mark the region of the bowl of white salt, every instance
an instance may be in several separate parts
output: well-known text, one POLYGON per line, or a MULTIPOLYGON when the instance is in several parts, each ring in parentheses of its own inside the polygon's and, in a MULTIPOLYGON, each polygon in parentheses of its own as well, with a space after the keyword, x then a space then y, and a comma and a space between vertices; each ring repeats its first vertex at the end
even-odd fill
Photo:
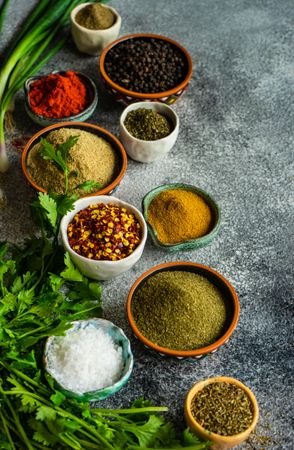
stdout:
POLYGON ((52 336, 47 339, 44 352, 45 369, 54 380, 58 388, 67 396, 84 402, 101 400, 113 394, 119 390, 127 383, 133 368, 133 357, 129 341, 124 332, 110 321, 103 319, 94 318, 94 319, 76 321, 72 322, 72 327, 67 331, 65 336, 52 336))

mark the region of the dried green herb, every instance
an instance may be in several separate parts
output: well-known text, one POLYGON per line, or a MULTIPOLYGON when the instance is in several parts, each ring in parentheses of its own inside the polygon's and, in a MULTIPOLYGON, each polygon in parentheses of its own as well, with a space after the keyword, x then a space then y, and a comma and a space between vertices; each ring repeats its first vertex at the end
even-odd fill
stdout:
POLYGON ((135 323, 142 334, 152 342, 166 348, 180 350, 190 350, 200 348, 215 342, 223 333, 226 325, 227 313, 225 301, 219 289, 206 278, 197 274, 185 271, 163 271, 149 277, 146 281, 134 294, 132 301, 132 312, 135 323))
POLYGON ((139 108, 139 109, 131 111, 127 114, 124 124, 126 128, 134 137, 138 139, 151 141, 161 139, 165 137, 171 133, 172 129, 171 125, 167 118, 163 115, 153 110, 145 108, 139 108))
POLYGON ((244 431, 250 426, 253 420, 253 406, 250 399, 244 390, 231 383, 223 382, 216 382, 207 385, 195 395, 191 403, 191 412, 196 421, 205 429, 217 434, 227 436, 235 435, 244 431))

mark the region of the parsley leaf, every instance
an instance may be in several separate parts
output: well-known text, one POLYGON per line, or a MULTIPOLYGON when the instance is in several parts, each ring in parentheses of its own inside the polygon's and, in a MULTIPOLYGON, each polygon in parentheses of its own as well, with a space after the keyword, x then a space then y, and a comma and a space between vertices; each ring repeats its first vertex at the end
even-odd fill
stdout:
POLYGON ((57 215, 57 206, 55 200, 47 194, 45 193, 39 193, 39 198, 40 204, 46 212, 46 215, 48 220, 52 226, 52 227, 56 227, 57 215))
POLYGON ((60 276, 66 280, 71 281, 82 282, 84 281, 84 277, 80 272, 74 265, 70 258, 70 254, 66 253, 64 263, 65 261, 66 268, 65 270, 61 272, 60 276))

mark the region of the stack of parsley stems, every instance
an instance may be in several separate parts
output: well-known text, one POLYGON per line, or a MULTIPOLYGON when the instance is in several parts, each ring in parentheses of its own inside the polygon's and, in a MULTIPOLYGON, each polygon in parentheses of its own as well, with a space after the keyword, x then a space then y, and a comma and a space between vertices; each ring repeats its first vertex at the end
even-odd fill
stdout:
MULTIPOLYGON (((0 74, 0 172, 5 172, 9 166, 6 149, 5 140, 5 119, 13 102, 14 97, 16 93, 22 86, 27 78, 34 75, 57 53, 64 43, 65 37, 61 36, 56 43, 49 47, 53 40, 62 30, 69 20, 69 16, 72 9, 83 1, 81 0, 40 0, 32 12, 28 16, 7 52, 5 59, 1 61, 0 74)), ((7 11, 9 0, 4 0, 0 12, 0 32, 7 11)))

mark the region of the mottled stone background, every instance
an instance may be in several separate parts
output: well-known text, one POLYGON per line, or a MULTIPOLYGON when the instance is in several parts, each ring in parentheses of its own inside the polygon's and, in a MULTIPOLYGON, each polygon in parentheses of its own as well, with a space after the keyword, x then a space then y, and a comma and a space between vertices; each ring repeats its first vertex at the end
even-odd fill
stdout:
MULTIPOLYGON (((261 416, 256 432, 261 436, 267 435, 271 439, 264 445, 242 445, 242 449, 293 449, 293 410, 291 404, 293 393, 293 312, 291 299, 293 284, 293 83, 294 79, 293 46, 294 9, 292 0, 116 0, 110 3, 122 14, 121 35, 137 32, 151 32, 165 35, 180 41, 191 53, 194 64, 194 73, 188 92, 174 107, 180 118, 180 133, 177 143, 169 155, 161 162, 145 165, 130 160, 126 175, 116 195, 140 208, 142 197, 152 188, 165 182, 187 182, 205 189, 215 197, 222 209, 222 229, 217 239, 204 249, 169 255, 157 249, 148 241, 142 258, 132 271, 117 279, 103 284, 104 315, 123 328, 131 339, 135 358, 135 367, 130 383, 118 394, 100 405, 126 408, 136 397, 144 396, 159 404, 170 406, 170 415, 181 428, 183 424, 183 400, 189 388, 199 379, 220 375, 237 377, 251 387, 259 401, 261 416), (240 322, 230 342, 217 353, 200 362, 180 362, 158 358, 148 353, 132 337, 125 314, 125 306, 128 290, 137 277, 156 264, 173 260, 194 261, 206 264, 222 273, 234 286, 239 296, 241 307, 240 322)), ((0 178, 8 198, 8 207, 1 212, 1 239, 20 242, 33 230, 28 205, 35 195, 25 183, 20 167, 21 149, 12 144, 15 138, 32 136, 39 128, 26 117, 22 92, 17 97, 15 117, 16 131, 10 138, 9 154, 12 165, 9 172, 0 178)), ((61 52, 43 70, 43 74, 55 69, 77 69, 94 78, 99 90, 99 102, 96 112, 89 121, 100 125, 118 135, 118 121, 123 108, 105 93, 99 78, 98 59, 79 54, 70 39, 61 52)), ((17 26, 35 2, 31 1, 12 0, 1 43, 1 49, 12 39, 17 26)))

